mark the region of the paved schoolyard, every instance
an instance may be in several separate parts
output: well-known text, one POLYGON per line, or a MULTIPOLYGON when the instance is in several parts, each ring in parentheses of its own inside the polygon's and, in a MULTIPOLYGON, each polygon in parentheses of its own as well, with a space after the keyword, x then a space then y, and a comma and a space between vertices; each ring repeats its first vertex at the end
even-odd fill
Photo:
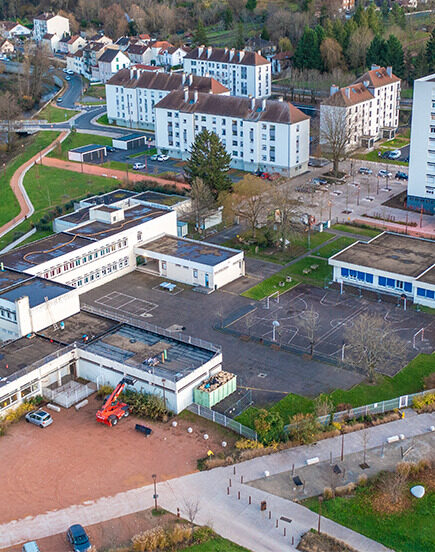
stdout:
POLYGON ((290 392, 301 393, 311 396, 330 391, 338 385, 343 388, 348 388, 362 380, 361 376, 353 372, 341 369, 330 364, 313 361, 282 351, 276 351, 262 345, 244 342, 230 335, 215 330, 212 326, 237 309, 245 309, 255 305, 255 301, 239 296, 240 290, 250 287, 270 268, 261 263, 249 270, 249 277, 240 279, 228 286, 209 295, 194 292, 187 286, 180 286, 184 290, 175 296, 158 289, 158 284, 165 279, 137 271, 92 290, 81 296, 81 302, 104 310, 108 315, 112 313, 145 320, 142 312, 143 300, 158 307, 146 311, 146 322, 166 328, 176 325, 184 327, 186 334, 201 338, 223 346, 224 368, 237 374, 239 385, 253 388, 255 402, 260 403, 278 400, 290 392), (137 301, 132 301, 129 297, 134 297, 137 301), (121 293, 127 297, 116 295, 121 293))
MULTIPOLYGON (((310 349, 310 342, 313 337, 314 351, 336 359, 341 358, 346 329, 353 326, 355 319, 366 313, 381 316, 403 340, 408 343, 408 358, 411 359, 421 352, 431 353, 435 346, 435 318, 428 314, 411 310, 404 311, 402 306, 398 306, 397 302, 385 301, 377 302, 365 297, 346 292, 341 295, 339 290, 327 290, 310 286, 300 285, 279 297, 275 296, 258 303, 253 310, 239 317, 234 321, 228 327, 240 333, 271 341, 275 338, 276 343, 309 353, 310 349), (424 341, 420 334, 413 340, 418 331, 424 328, 424 341)), ((389 376, 395 373, 402 367, 390 365, 386 372, 389 376)))

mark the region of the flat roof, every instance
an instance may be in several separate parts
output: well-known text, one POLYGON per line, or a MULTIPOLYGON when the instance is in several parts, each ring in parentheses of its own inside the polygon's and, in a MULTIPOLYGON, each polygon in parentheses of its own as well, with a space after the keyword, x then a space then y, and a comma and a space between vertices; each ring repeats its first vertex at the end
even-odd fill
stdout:
POLYGON ((76 342, 82 342, 85 335, 87 335, 89 342, 109 331, 120 324, 118 322, 107 317, 89 313, 82 310, 81 311, 63 320, 64 324, 64 329, 60 330, 60 326, 56 329, 50 326, 38 332, 38 335, 48 338, 67 345, 76 342))
POLYGON ((185 343, 174 338, 164 336, 156 332, 140 328, 127 324, 123 324, 86 346, 86 350, 110 359, 144 371, 153 373, 174 381, 178 380, 182 377, 201 366, 215 356, 215 352, 194 345, 185 343), (166 359, 162 359, 163 352, 166 351, 166 359))
POLYGON ((240 253, 240 251, 204 242, 193 241, 183 238, 166 235, 157 239, 144 244, 141 248, 154 252, 210 266, 214 266, 240 253))
POLYGON ((5 300, 12 302, 23 296, 28 296, 30 307, 32 308, 44 302, 46 298, 50 300, 70 292, 75 288, 69 286, 51 281, 43 278, 34 277, 18 284, 11 288, 4 291, 0 292, 0 297, 5 300))
POLYGON ((345 250, 334 255, 330 260, 343 262, 412 277, 417 277, 435 263, 435 241, 421 238, 417 238, 400 234, 385 232, 367 242, 357 242, 345 250))
POLYGON ((58 220, 66 221, 76 225, 89 220, 89 211, 90 207, 88 206, 79 209, 71 213, 58 217, 58 220))
POLYGON ((16 372, 29 366, 33 363, 63 348, 63 346, 42 337, 34 336, 31 338, 24 337, 6 344, 0 348, 0 386, 8 383, 8 378, 16 372))
POLYGON ((116 223, 110 224, 94 220, 77 228, 72 228, 69 232, 78 236, 85 236, 89 238, 95 237, 100 240, 124 230, 153 219, 168 213, 168 209, 162 207, 161 209, 152 207, 142 204, 137 204, 124 210, 124 219, 116 223))
POLYGON ((433 267, 421 275, 418 279, 419 282, 427 283, 428 284, 435 285, 435 264, 433 267))
POLYGON ((113 138, 113 141, 120 141, 124 142, 141 138, 146 138, 146 136, 142 134, 137 133, 133 133, 127 135, 116 138, 113 138))
POLYGON ((106 148, 106 146, 95 144, 91 144, 79 147, 69 150, 70 152, 85 153, 106 148))
POLYGON ((137 200, 150 202, 164 205, 171 206, 189 199, 188 197, 175 194, 167 194, 148 190, 138 194, 133 198, 137 200))
POLYGON ((0 257, 0 262, 3 262, 5 267, 21 270, 26 270, 37 265, 59 257, 88 245, 96 241, 87 237, 78 236, 63 232, 60 232, 10 251, 0 257))
POLYGON ((105 194, 97 195, 82 199, 81 202, 95 205, 100 204, 104 204, 108 205, 128 198, 137 195, 137 192, 126 190, 119 189, 112 191, 105 194))
POLYGON ((5 268, 2 269, 4 270, 0 270, 0 293, 11 287, 32 278, 32 276, 21 272, 5 268))

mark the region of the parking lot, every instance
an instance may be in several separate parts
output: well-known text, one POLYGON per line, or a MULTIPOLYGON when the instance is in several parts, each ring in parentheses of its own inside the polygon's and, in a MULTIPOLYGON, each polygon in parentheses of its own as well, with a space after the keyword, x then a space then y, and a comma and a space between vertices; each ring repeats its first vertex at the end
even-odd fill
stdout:
POLYGON ((49 427, 42 429, 32 424, 26 424, 24 420, 10 427, 6 436, 0 438, 0 463, 2 467, 0 493, 0 523, 31 516, 106 496, 152 483, 151 475, 155 473, 160 481, 193 472, 197 469, 197 459, 205 457, 209 448, 216 454, 222 450, 221 441, 226 440, 230 447, 236 439, 235 435, 202 419, 196 424, 178 417, 178 426, 174 428, 170 423, 144 422, 153 429, 153 434, 147 438, 133 429, 138 420, 131 416, 123 420, 114 428, 96 422, 95 414, 101 403, 94 395, 89 398, 89 404, 78 411, 73 408, 51 413, 54 421, 49 427), (187 426, 193 426, 193 434, 187 433, 187 426), (202 439, 205 432, 209 434, 209 441, 202 439))

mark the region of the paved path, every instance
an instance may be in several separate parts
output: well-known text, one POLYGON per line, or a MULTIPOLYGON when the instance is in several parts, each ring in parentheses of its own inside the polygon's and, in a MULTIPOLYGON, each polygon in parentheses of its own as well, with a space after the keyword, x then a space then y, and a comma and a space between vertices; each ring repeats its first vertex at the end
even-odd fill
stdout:
MULTIPOLYGON (((158 484, 159 505, 175 514, 179 507, 182 515, 186 517, 187 504, 199 501, 200 507, 195 523, 211 525, 216 532, 255 552, 276 552, 296 549, 291 544, 292 536, 296 545, 301 535, 311 528, 317 528, 318 516, 303 506, 240 483, 240 476, 244 477, 245 483, 262 477, 266 469, 272 474, 286 471, 294 464, 296 469, 306 464, 307 458, 317 456, 322 461, 328 461, 331 450, 336 458, 340 453, 341 437, 321 441, 316 445, 298 447, 275 454, 251 460, 237 465, 235 475, 233 466, 196 473, 158 484), (259 506, 261 500, 267 500, 267 511, 261 512, 259 506), (231 486, 229 496, 226 491, 231 477, 231 486), (281 516, 291 519, 291 523, 281 520, 281 516), (287 532, 284 538, 284 526, 287 532)), ((12 522, 0 526, 0 550, 27 540, 42 538, 62 532, 73 522, 90 525, 146 509, 153 506, 153 487, 150 485, 81 504, 12 522)), ((407 412, 406 418, 368 429, 371 447, 381 446, 388 436, 403 433, 407 438, 428 432, 430 426, 435 424, 435 414, 414 415, 407 412)), ((388 552, 386 547, 328 519, 322 518, 321 527, 323 531, 344 541, 360 552, 388 552)), ((363 446, 360 431, 345 436, 345 454, 362 451, 363 446)))
POLYGON ((23 179, 27 171, 33 166, 35 162, 41 159, 55 147, 57 141, 65 139, 68 134, 69 133, 65 131, 48 146, 36 154, 16 170, 9 183, 18 201, 20 208, 19 214, 5 224, 0 229, 0 237, 2 236, 18 225, 34 212, 33 206, 28 196, 23 184, 23 179))
MULTIPOLYGON (((122 182, 122 181, 127 179, 126 171, 111 169, 97 165, 86 164, 86 163, 81 164, 73 162, 65 161, 55 158, 50 158, 46 157, 41 161, 44 166, 57 168, 65 170, 93 175, 116 178, 122 182)), ((142 173, 128 172, 128 180, 134 182, 152 181, 152 182, 161 186, 166 186, 175 187, 181 191, 191 189, 188 184, 173 181, 142 173)))

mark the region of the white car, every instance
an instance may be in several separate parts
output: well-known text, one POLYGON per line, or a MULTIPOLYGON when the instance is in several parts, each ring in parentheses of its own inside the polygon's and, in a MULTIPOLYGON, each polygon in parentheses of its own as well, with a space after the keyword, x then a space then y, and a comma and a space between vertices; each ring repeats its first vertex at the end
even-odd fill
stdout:
POLYGON ((157 161, 162 162, 167 161, 169 158, 169 156, 164 154, 160 154, 159 156, 158 154, 157 161))
POLYGON ((70 81, 72 79, 68 76, 66 76, 65 79, 66 81, 70 81))
POLYGON ((142 170, 146 168, 145 164, 144 163, 136 162, 133 166, 133 170, 142 170))
POLYGON ((401 154, 401 151, 399 150, 394 150, 389 153, 389 159, 395 160, 400 158, 401 154))
POLYGON ((385 177, 391 178, 393 176, 391 172, 387 170, 382 169, 378 171, 378 176, 382 178, 387 178, 385 177))
POLYGON ((63 100, 63 98, 62 97, 58 97, 56 100, 57 103, 61 103, 63 100))
POLYGON ((157 154, 153 154, 150 158, 151 161, 157 161, 159 157, 159 155, 157 154))
POLYGON ((69 75, 74 75, 74 71, 70 70, 68 70, 65 72, 69 75))
POLYGON ((64 73, 67 73, 68 71, 65 67, 63 70, 64 73))

